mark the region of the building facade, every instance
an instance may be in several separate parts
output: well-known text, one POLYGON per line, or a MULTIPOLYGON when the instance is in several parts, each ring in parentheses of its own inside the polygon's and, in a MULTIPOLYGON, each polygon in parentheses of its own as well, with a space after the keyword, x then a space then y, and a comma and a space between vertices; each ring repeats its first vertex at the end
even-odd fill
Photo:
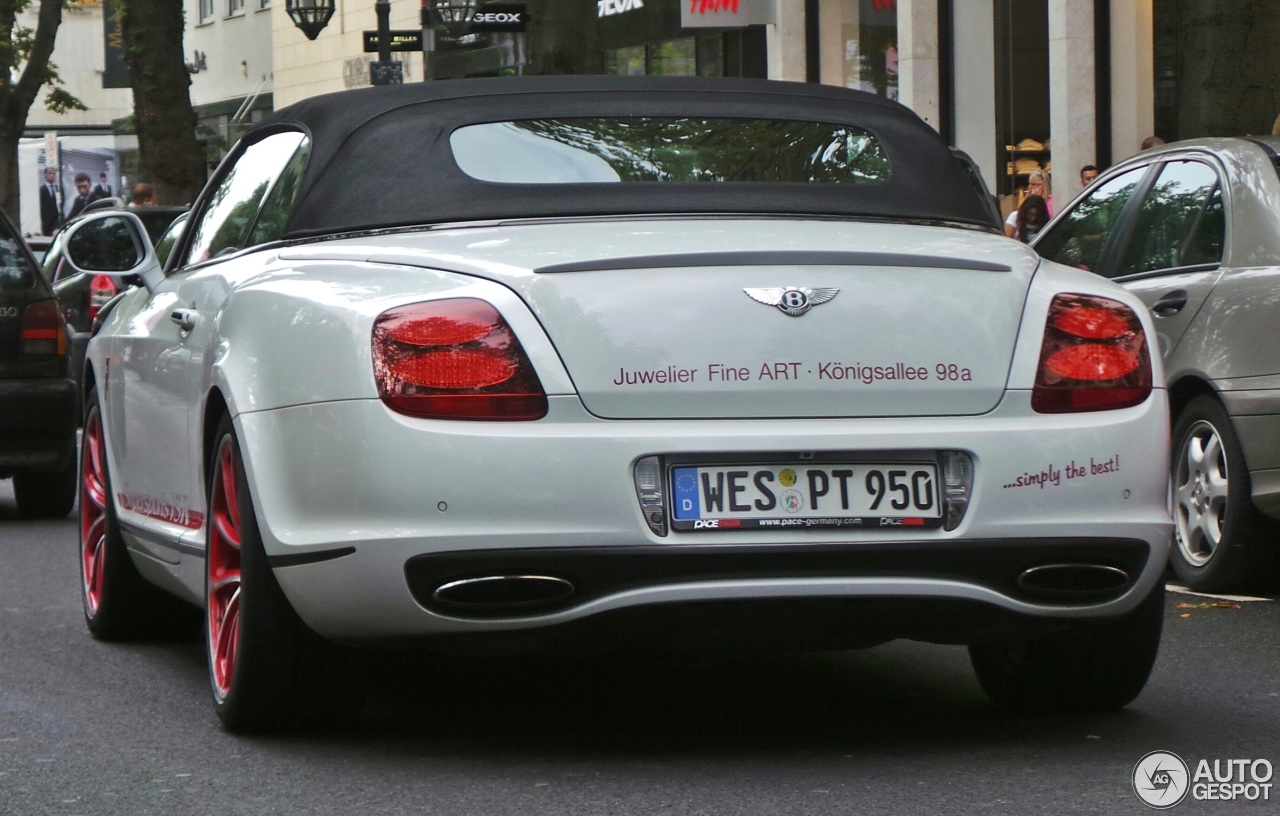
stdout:
MULTIPOLYGON (((76 0, 65 7, 52 58, 67 91, 82 101, 88 110, 56 114, 45 109, 45 89, 30 110, 24 137, 19 146, 21 230, 36 235, 40 230, 38 191, 46 164, 56 167, 64 213, 73 194, 75 174, 85 172, 97 183, 102 172, 113 194, 124 197, 138 180, 136 169, 136 139, 128 133, 133 101, 123 57, 123 41, 116 29, 106 0, 76 0)), ((283 5, 283 0, 182 0, 188 27, 183 49, 191 81, 191 101, 198 118, 198 135, 206 144, 211 168, 248 127, 273 109, 272 84, 273 62, 272 4, 283 5)), ((33 29, 37 22, 35 6, 25 11, 20 24, 33 29)))
MULTIPOLYGON (((120 191, 123 171, 111 123, 132 113, 132 95, 128 87, 114 88, 105 79, 110 45, 106 29, 107 14, 103 0, 83 0, 65 7, 51 62, 56 65, 65 90, 82 102, 87 109, 53 113, 45 107, 49 88, 43 88, 28 113, 26 129, 19 145, 19 212, 16 219, 23 233, 40 234, 39 188, 47 165, 56 171, 55 188, 60 192, 59 208, 65 213, 75 195, 74 178, 79 173, 86 173, 96 185, 103 174, 113 193, 120 191)), ((35 30, 38 9, 33 5, 20 14, 17 25, 35 30)))
MULTIPOLYGON (((450 25, 421 9, 434 3, 453 11, 467 0, 391 0, 391 29, 424 28, 423 52, 391 55, 404 63, 404 81, 475 76, 570 73, 671 74, 762 77, 856 88, 902 101, 974 159, 991 187, 1012 207, 1032 168, 1052 174, 1061 199, 1076 192, 1082 164, 1105 166, 1135 151, 1143 138, 1154 133, 1153 0, 533 0, 499 7, 525 11, 520 28, 450 25)), ((377 56, 363 53, 360 33, 376 27, 375 0, 343 0, 330 26, 309 42, 284 14, 283 0, 274 0, 276 103, 281 105, 314 94, 367 84, 365 67, 377 56)))
POLYGON ((184 54, 191 77, 191 101, 198 120, 198 135, 205 142, 211 166, 254 123, 273 110, 273 6, 283 5, 283 0, 182 0, 188 29, 184 38, 184 54))
MULTIPOLYGON (((900 100, 972 158, 1007 209, 1015 205, 1032 169, 1049 173, 1059 204, 1078 192, 1081 165, 1104 167, 1137 151, 1143 138, 1156 133, 1158 105, 1164 122, 1172 121, 1178 83, 1171 66, 1178 0, 500 0, 388 0, 391 31, 421 34, 421 46, 390 54, 396 73, 387 75, 368 38, 377 28, 376 0, 335 0, 336 14, 312 41, 289 19, 285 0, 183 0, 188 26, 184 48, 192 75, 191 97, 213 162, 250 125, 271 110, 310 96, 368 86, 375 76, 412 82, 475 76, 581 73, 765 77, 854 88, 900 100), (1160 86, 1155 81, 1157 57, 1152 32, 1165 31, 1160 86)), ((131 99, 127 89, 102 87, 111 69, 111 37, 101 0, 84 0, 68 9, 55 56, 70 91, 89 104, 90 111, 56 116, 33 107, 28 135, 41 140, 45 131, 109 133, 110 123, 128 115, 131 99)), ((1240 6, 1257 5, 1280 18, 1280 2, 1239 0, 1240 6)))

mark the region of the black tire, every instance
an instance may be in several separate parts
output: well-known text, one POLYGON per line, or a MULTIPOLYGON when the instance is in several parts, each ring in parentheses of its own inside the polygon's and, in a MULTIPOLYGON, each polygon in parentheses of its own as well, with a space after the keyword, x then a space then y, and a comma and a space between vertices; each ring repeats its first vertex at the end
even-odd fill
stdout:
POLYGON ((1147 682, 1158 651, 1164 615, 1164 586, 1159 584, 1132 612, 1120 618, 1100 621, 1083 620, 1070 623, 1067 628, 1033 640, 1018 643, 973 645, 968 648, 974 669, 983 690, 998 706, 1025 713, 1109 710, 1125 706, 1137 697, 1147 682))
POLYGON ((1277 531, 1277 525, 1257 510, 1251 500, 1251 482, 1243 452, 1229 416, 1217 400, 1204 394, 1192 400, 1178 416, 1172 433, 1171 472, 1176 534, 1170 562, 1177 579, 1193 590, 1205 592, 1244 591, 1275 581, 1274 563, 1280 551, 1272 540, 1277 531))
POLYGON ((42 471, 28 470, 15 473, 13 480, 13 489, 19 512, 27 518, 61 518, 67 516, 73 508, 76 498, 78 486, 78 475, 77 458, 73 452, 58 471, 42 471))
POLYGON ((144 580, 137 570, 127 550, 117 523, 105 450, 100 409, 96 391, 91 391, 85 416, 79 484, 80 500, 79 557, 83 608, 87 628, 95 638, 103 640, 128 640, 157 634, 189 608, 144 580))
POLYGON ((224 728, 234 733, 257 733, 343 723, 354 713, 356 685, 351 681, 349 657, 311 631, 295 612, 278 584, 264 551, 236 435, 227 416, 217 428, 208 478, 205 639, 215 709, 224 728))

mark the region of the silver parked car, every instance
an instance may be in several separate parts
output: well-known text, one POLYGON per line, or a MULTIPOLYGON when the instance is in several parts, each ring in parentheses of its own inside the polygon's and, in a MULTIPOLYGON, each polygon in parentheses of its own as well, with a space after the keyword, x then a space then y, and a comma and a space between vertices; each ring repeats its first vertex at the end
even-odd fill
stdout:
POLYGON ((1180 579, 1194 589, 1213 591, 1248 588, 1274 581, 1280 544, 1280 406, 1280 182, 1280 137, 1188 140, 1138 154, 1108 171, 1046 228, 1033 247, 1044 258, 1091 271, 1119 282, 1149 305, 1166 367, 1173 423, 1171 477, 1178 536, 1171 563, 1180 579))

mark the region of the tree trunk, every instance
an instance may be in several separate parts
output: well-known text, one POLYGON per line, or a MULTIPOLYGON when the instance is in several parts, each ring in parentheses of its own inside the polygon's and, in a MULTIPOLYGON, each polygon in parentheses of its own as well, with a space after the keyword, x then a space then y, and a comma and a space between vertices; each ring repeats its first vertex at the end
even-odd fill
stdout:
POLYGON ((14 38, 17 14, 29 5, 28 0, 0 0, 0 209, 17 224, 19 215, 18 143, 26 126, 29 110, 48 77, 47 69, 54 46, 56 33, 62 18, 62 0, 40 0, 37 27, 30 44, 30 53, 19 75, 14 73, 21 58, 18 44, 14 38))
POLYGON ((119 0, 118 10, 125 47, 125 61, 130 71, 141 178, 154 184, 159 202, 166 204, 191 203, 206 180, 206 162, 204 148, 196 137, 197 118, 190 102, 190 76, 185 65, 183 45, 184 19, 183 4, 169 0, 119 0))
POLYGON ((596 74, 604 72, 596 40, 598 25, 595 0, 533 0, 527 5, 532 19, 528 35, 532 60, 526 72, 532 75, 565 74, 596 74))
POLYGON ((1177 138, 1268 134, 1280 110, 1280 4, 1274 0, 1178 0, 1177 138))

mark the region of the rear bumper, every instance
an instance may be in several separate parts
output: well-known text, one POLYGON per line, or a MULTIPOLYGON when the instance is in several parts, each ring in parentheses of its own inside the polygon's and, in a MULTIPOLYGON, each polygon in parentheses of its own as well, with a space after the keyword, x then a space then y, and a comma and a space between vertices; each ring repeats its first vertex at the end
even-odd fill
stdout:
POLYGON ((414 556, 395 564, 395 558, 373 546, 320 562, 277 562, 276 575, 308 624, 337 640, 407 642, 482 636, 476 643, 556 640, 596 629, 593 618, 618 622, 612 637, 643 640, 647 621, 695 609, 716 620, 725 640, 759 646, 783 630, 813 648, 846 648, 904 638, 941 643, 974 643, 1051 629, 1070 619, 1103 619, 1127 613, 1161 583, 1169 546, 1168 530, 1152 530, 1157 540, 1085 539, 957 541, 899 541, 883 545, 692 546, 460 552, 414 556), (573 592, 552 602, 473 605, 441 602, 435 590, 455 582, 491 576, 535 576, 559 579, 572 586, 573 592), (1091 566, 1124 576, 1105 586, 1081 586, 1078 591, 1048 591, 1023 580, 1032 568, 1057 565, 1091 566), (731 610, 778 610, 769 627, 745 624, 731 610))
POLYGON ((818 582, 873 581, 958 582, 1023 602, 1081 607, 1122 597, 1144 572, 1152 554, 1145 541, 1109 539, 1050 539, 1037 541, 994 540, 939 543, 934 541, 786 546, 685 545, 648 547, 505 550, 420 555, 406 561, 405 576, 411 593, 421 606, 439 614, 463 618, 518 617, 569 609, 615 595, 654 587, 713 581, 809 581, 818 582), (540 590, 538 578, 557 581, 540 590))
POLYGON ((70 379, 0 380, 0 476, 8 476, 17 471, 26 469, 53 470, 62 466, 75 452, 78 408, 76 383, 70 379))
POLYGON ((815 595, 800 597, 676 601, 610 609, 590 616, 531 629, 497 631, 487 630, 387 641, 387 645, 421 646, 442 654, 504 654, 528 652, 580 654, 632 654, 638 651, 685 654, 698 658, 724 653, 826 651, 866 648, 899 639, 949 645, 996 644, 1034 638, 1073 625, 1060 619, 1026 616, 986 602, 948 597, 905 596, 897 597, 815 595))
POLYGON ((287 596, 307 624, 326 637, 348 641, 411 640, 573 630, 590 618, 644 620, 643 609, 826 606, 826 602, 872 608, 879 624, 847 621, 842 631, 872 640, 904 636, 958 643, 981 635, 982 627, 941 616, 901 631, 884 612, 932 609, 951 603, 1030 626, 1059 626, 1064 619, 1112 618, 1132 610, 1161 581, 1173 530, 1168 504, 1168 409, 1163 390, 1132 409, 1077 415, 1029 415, 1026 394, 1013 394, 993 413, 982 417, 740 422, 609 422, 587 416, 573 398, 553 399, 548 420, 536 423, 452 423, 409 420, 391 414, 377 401, 331 403, 240 415, 237 419, 246 465, 268 557, 287 596), (971 452, 977 473, 968 513, 957 529, 771 530, 655 535, 645 525, 630 472, 638 457, 668 453, 954 449, 971 452), (572 592, 531 608, 450 606, 432 595, 450 581, 535 574, 572 585, 572 592), (1026 583, 1028 568, 1085 565, 1084 581, 1112 569, 1125 576, 1095 591, 1057 596, 1026 583))

